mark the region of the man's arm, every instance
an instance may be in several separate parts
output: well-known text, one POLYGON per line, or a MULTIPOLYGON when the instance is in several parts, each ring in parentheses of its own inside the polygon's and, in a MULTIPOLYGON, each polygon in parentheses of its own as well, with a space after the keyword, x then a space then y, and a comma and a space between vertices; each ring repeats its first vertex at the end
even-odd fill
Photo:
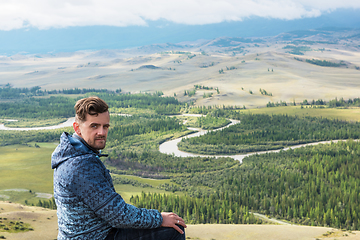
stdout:
POLYGON ((163 218, 159 211, 151 209, 137 208, 135 206, 126 203, 119 194, 114 191, 111 182, 104 175, 104 168, 99 164, 97 159, 89 159, 89 161, 83 161, 77 169, 74 180, 74 187, 73 191, 77 193, 79 197, 85 204, 91 208, 96 215, 109 223, 112 227, 119 228, 158 228, 163 222, 163 218))

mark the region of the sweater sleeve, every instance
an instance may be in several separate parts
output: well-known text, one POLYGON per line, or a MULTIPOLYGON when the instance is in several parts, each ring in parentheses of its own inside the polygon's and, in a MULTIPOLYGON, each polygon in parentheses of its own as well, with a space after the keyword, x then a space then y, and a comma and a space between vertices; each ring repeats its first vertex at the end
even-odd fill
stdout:
POLYGON ((162 223, 163 219, 159 211, 152 209, 138 208, 130 204, 127 204, 119 194, 115 192, 112 183, 108 180, 104 174, 104 170, 101 164, 95 162, 99 160, 92 160, 81 163, 74 175, 74 188, 73 190, 86 205, 88 205, 97 216, 103 219, 113 227, 118 228, 158 228, 162 223))

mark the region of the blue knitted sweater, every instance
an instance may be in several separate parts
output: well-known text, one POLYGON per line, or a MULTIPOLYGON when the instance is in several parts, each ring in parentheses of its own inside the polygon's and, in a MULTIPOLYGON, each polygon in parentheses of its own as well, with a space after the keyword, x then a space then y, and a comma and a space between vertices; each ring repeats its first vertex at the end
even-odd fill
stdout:
POLYGON ((111 228, 156 228, 160 226, 162 222, 162 217, 158 210, 140 209, 126 203, 118 193, 116 193, 109 172, 99 158, 99 153, 95 150, 91 149, 81 138, 76 135, 72 136, 67 133, 63 133, 60 139, 60 143, 52 154, 51 165, 54 170, 54 196, 57 207, 58 225, 59 229, 58 236, 58 240, 67 239, 105 239, 111 228))

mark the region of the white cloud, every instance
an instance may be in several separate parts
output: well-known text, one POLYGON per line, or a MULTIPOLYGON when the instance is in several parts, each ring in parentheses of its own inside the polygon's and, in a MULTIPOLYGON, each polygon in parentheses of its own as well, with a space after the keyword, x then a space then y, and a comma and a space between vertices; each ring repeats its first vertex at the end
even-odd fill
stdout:
POLYGON ((239 21, 252 16, 256 16, 289 20, 307 17, 316 17, 321 15, 322 13, 332 11, 338 8, 360 8, 360 1, 348 0, 236 0, 150 0, 132 0, 128 1, 106 0, 38 0, 34 1, 28 0, 10 0, 0 2, 0 30, 7 30, 31 27, 35 27, 41 29, 47 29, 52 27, 59 28, 74 26, 85 26, 100 25, 119 26, 146 25, 146 20, 156 20, 163 19, 177 23, 190 24, 203 24, 218 23, 224 21, 239 21))

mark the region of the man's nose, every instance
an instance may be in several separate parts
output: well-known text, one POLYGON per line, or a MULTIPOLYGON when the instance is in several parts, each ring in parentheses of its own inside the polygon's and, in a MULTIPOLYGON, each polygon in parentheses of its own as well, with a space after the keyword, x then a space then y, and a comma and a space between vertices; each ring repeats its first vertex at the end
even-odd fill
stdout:
POLYGON ((98 127, 98 135, 105 135, 107 131, 104 127, 100 127, 99 129, 98 127))

